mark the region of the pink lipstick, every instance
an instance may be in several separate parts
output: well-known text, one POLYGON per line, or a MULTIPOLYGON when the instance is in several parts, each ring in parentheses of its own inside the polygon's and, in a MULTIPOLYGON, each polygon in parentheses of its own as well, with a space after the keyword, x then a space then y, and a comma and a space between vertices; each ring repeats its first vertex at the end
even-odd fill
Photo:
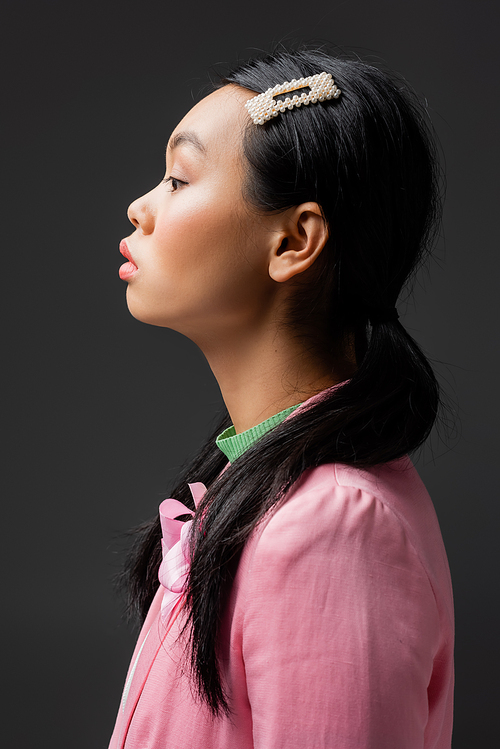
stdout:
POLYGON ((129 261, 121 266, 119 270, 119 276, 121 280, 127 280, 131 279, 136 272, 137 272, 138 268, 134 262, 127 245, 125 240, 122 240, 119 247, 120 253, 129 261))

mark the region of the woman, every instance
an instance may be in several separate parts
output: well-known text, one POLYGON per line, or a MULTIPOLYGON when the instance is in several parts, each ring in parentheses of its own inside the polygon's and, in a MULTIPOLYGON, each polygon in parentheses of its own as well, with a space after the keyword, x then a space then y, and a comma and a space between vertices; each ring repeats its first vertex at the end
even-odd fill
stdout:
POLYGON ((127 571, 131 602, 145 621, 130 666, 111 744, 112 749, 174 749, 314 747, 402 749, 450 747, 453 681, 453 604, 447 560, 432 503, 407 455, 425 440, 435 420, 439 397, 434 373, 422 352, 401 324, 395 306, 400 291, 432 242, 439 205, 435 149, 413 95, 383 72, 360 62, 333 58, 319 50, 278 53, 243 65, 190 111, 173 132, 167 148, 165 180, 128 209, 135 230, 120 248, 128 261, 121 269, 131 313, 143 322, 175 329, 192 339, 204 353, 220 385, 229 416, 192 465, 156 519, 140 531, 127 571))

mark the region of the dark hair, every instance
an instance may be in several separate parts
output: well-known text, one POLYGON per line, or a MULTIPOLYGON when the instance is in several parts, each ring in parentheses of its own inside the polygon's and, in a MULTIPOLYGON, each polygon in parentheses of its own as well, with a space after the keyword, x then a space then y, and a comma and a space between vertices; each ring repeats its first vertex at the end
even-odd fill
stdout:
MULTIPOLYGON (((301 49, 293 52, 282 50, 262 59, 253 59, 222 79, 222 85, 235 84, 259 93, 280 82, 329 71, 342 92, 339 98, 285 112, 261 126, 249 123, 243 139, 247 170, 244 190, 248 202, 260 211, 279 211, 310 200, 319 203, 331 235, 317 263, 314 289, 302 289, 300 309, 290 310, 298 327, 321 317, 330 334, 331 351, 342 345, 348 331, 355 340, 357 367, 349 381, 269 432, 221 474, 227 461, 211 437, 173 492, 175 497, 194 509, 186 481, 203 481, 209 489, 199 508, 191 540, 192 560, 186 592, 187 632, 194 684, 214 714, 231 710, 219 670, 218 646, 219 625, 241 550, 264 514, 284 500, 289 489, 305 470, 332 461, 365 468, 399 458, 420 446, 427 437, 436 418, 440 394, 434 373, 424 354, 399 321, 375 313, 394 306, 402 288, 418 266, 433 242, 440 212, 439 169, 435 144, 416 96, 403 82, 361 61, 335 58, 320 50, 301 49)), ((132 604, 144 618, 158 585, 157 573, 161 558, 159 521, 155 519, 141 528, 125 572, 132 604)), ((227 415, 217 432, 229 424, 227 415)))

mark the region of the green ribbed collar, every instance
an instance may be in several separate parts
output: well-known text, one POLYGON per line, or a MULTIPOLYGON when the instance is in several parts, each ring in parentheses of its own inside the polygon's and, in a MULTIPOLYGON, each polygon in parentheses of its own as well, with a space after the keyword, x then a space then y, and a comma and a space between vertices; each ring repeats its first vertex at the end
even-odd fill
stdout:
POLYGON ((231 463, 239 457, 252 445, 265 434, 279 424, 301 404, 297 404, 278 413, 261 423, 241 433, 236 434, 234 426, 230 426, 217 437, 216 443, 219 448, 226 456, 231 463))

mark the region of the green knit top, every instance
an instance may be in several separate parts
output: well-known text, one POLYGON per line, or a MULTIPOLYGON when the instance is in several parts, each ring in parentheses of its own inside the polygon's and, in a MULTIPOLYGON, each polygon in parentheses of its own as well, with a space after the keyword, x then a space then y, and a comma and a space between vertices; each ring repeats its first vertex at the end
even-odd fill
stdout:
POLYGON ((237 434, 233 425, 222 432, 216 439, 216 443, 219 448, 226 456, 231 463, 243 454, 248 448, 269 431, 279 424, 301 404, 297 404, 278 413, 259 424, 241 433, 237 434))

